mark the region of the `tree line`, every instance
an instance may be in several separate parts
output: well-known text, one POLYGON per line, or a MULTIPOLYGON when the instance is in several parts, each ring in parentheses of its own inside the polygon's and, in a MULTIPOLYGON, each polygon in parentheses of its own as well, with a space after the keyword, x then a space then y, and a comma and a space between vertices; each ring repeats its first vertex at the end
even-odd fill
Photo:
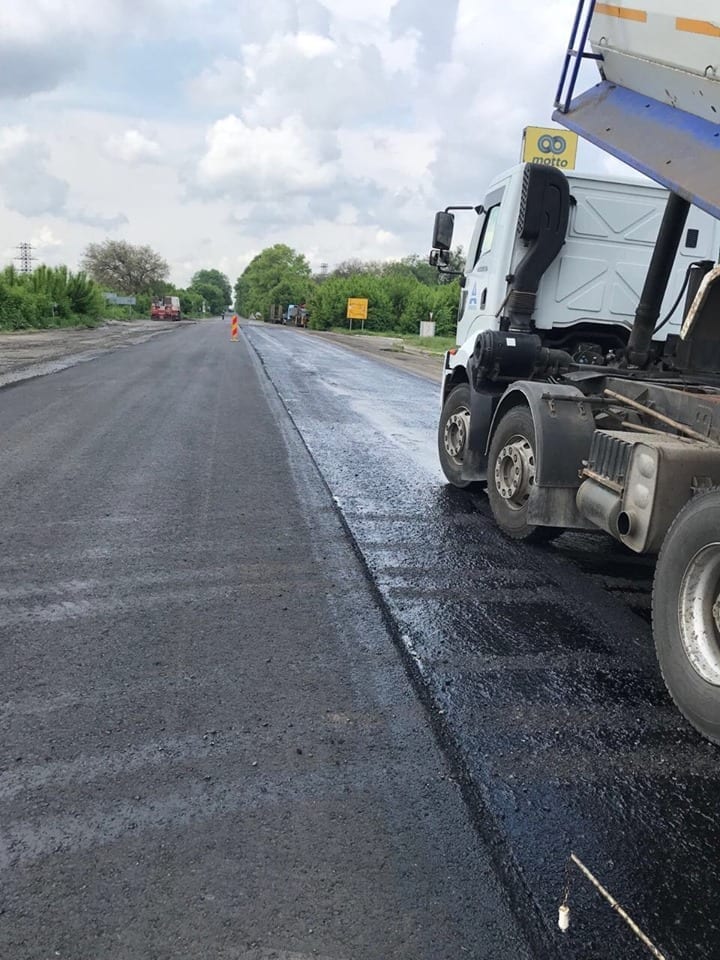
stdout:
POLYGON ((226 311, 232 302, 232 288, 226 275, 219 270, 213 268, 197 271, 186 288, 175 287, 169 281, 170 267, 166 260, 148 245, 133 245, 125 241, 107 240, 100 243, 91 243, 85 250, 82 261, 82 267, 93 280, 105 290, 122 295, 135 295, 138 299, 138 313, 144 316, 149 313, 151 298, 174 295, 180 298, 182 313, 187 316, 216 315, 226 311))
MULTIPOLYGON (((365 325, 368 330, 417 333, 420 320, 436 320, 438 335, 454 335, 460 287, 456 277, 441 274, 416 254, 394 261, 361 261, 356 259, 343 262, 327 275, 314 275, 306 256, 283 244, 277 244, 262 251, 250 262, 235 284, 235 309, 244 316, 258 314, 267 319, 272 305, 306 304, 309 311, 309 325, 316 330, 347 325, 346 317, 347 299, 354 297, 368 298, 368 319, 365 325)), ((450 269, 459 273, 465 268, 462 250, 457 248, 451 258, 450 269)))
POLYGON ((0 330, 13 330, 67 326, 94 326, 102 319, 127 319, 129 315, 149 317, 151 300, 155 297, 176 295, 180 297, 182 313, 186 316, 217 315, 228 309, 232 301, 232 289, 228 278, 218 269, 197 270, 187 288, 177 288, 168 281, 170 270, 167 261, 149 246, 132 245, 124 241, 107 241, 87 246, 83 256, 80 271, 74 273, 65 266, 51 267, 40 265, 30 274, 21 273, 12 265, 0 271, 0 330), (106 301, 105 293, 137 297, 135 307, 116 306, 106 301))
POLYGON ((103 317, 128 318, 128 309, 106 303, 105 292, 136 297, 135 315, 148 316, 152 297, 179 295, 184 316, 218 315, 226 310, 234 299, 234 308, 243 316, 259 314, 268 319, 271 306, 307 305, 311 328, 324 329, 346 325, 346 308, 348 298, 367 298, 369 307, 366 329, 402 333, 417 333, 420 320, 435 319, 438 335, 454 335, 459 297, 458 273, 465 267, 461 248, 455 249, 449 266, 456 276, 440 274, 419 256, 413 255, 394 261, 347 260, 325 275, 314 275, 306 256, 282 243, 269 247, 254 257, 237 280, 233 289, 227 276, 216 268, 197 270, 186 288, 177 288, 168 281, 170 270, 167 261, 149 246, 137 246, 124 241, 109 240, 90 244, 85 250, 79 272, 74 273, 66 268, 41 266, 26 276, 10 266, 0 273, 0 328, 17 329, 68 324, 94 325, 103 317))

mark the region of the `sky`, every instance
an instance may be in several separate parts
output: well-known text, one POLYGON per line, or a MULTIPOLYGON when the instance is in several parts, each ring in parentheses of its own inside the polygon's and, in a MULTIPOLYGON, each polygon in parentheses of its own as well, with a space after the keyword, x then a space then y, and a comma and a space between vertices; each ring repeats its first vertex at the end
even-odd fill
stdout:
MULTIPOLYGON (((172 281, 184 286, 197 269, 219 267, 234 281, 254 255, 276 242, 287 243, 305 254, 315 270, 350 258, 387 259, 428 251, 434 211, 451 203, 479 203, 490 180, 518 161, 523 126, 547 124, 577 0, 238 0, 2 0, 0 7, 0 263, 11 261, 20 242, 32 242, 38 260, 77 267, 86 245, 109 237, 150 244, 170 262, 172 281)), ((620 165, 585 144, 580 147, 578 169, 617 173, 620 165)))

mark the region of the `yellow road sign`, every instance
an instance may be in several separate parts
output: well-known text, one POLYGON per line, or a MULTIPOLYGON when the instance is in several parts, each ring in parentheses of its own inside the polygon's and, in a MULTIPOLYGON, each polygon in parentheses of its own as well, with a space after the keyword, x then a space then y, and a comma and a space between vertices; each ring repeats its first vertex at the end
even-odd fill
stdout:
POLYGON ((534 162, 558 167, 564 170, 571 170, 575 168, 578 142, 578 135, 572 132, 557 128, 546 128, 531 126, 525 128, 523 133, 522 162, 534 162))
POLYGON ((364 298, 349 298, 347 304, 347 319, 367 320, 368 310, 368 300, 364 298))

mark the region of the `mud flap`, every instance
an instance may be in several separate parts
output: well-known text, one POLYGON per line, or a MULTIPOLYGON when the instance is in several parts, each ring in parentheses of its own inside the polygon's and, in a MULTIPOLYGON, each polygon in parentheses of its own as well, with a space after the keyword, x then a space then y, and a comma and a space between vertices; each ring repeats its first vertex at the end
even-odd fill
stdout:
POLYGON ((495 411, 502 395, 500 391, 475 391, 471 380, 470 385, 471 402, 470 417, 470 428, 467 449, 463 465, 462 480, 486 482, 487 478, 487 473, 489 437, 495 411))

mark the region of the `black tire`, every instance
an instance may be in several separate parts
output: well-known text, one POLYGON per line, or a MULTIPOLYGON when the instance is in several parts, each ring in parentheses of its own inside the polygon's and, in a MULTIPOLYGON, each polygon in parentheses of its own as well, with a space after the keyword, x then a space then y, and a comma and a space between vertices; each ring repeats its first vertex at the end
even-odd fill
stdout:
POLYGON ((534 482, 535 458, 535 431, 532 415, 527 406, 519 405, 512 408, 502 417, 493 435, 489 448, 487 492, 494 519, 503 532, 513 539, 536 543, 547 542, 557 537, 564 531, 560 528, 533 525, 527 522, 529 492, 534 482), (510 497, 501 495, 496 466, 502 473, 506 462, 518 476, 521 488, 516 495, 510 497), (503 452, 516 445, 519 450, 517 465, 503 452))
POLYGON ((720 669, 713 674, 713 660, 720 666, 720 633, 713 610, 720 592, 720 490, 716 488, 693 498, 677 515, 664 540, 658 560, 653 584, 652 617, 656 651, 662 675, 671 697, 682 714, 703 736, 720 745, 720 669), (707 628, 698 630, 698 624, 705 624, 707 628))
POLYGON ((470 406, 470 387, 466 382, 453 388, 448 395, 442 409, 438 429, 438 452, 441 466, 446 477, 453 486, 462 489, 472 486, 474 482, 462 479, 462 469, 467 443, 467 433, 469 428, 470 406), (460 447, 457 453, 452 452, 460 447))

